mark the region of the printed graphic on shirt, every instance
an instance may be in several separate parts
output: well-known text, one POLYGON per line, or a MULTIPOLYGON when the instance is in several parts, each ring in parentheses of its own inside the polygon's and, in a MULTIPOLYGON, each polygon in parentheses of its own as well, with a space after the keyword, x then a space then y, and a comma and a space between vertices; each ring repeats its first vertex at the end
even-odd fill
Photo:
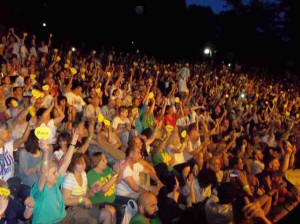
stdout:
POLYGON ((121 131, 122 129, 122 131, 125 130, 126 130, 126 124, 124 123, 125 124, 120 124, 119 122, 118 127, 117 129, 121 131))
POLYGON ((4 179, 7 179, 6 176, 11 176, 9 175, 13 172, 14 166, 14 160, 12 156, 8 151, 6 151, 0 154, 0 177, 4 177, 4 179))
POLYGON ((161 155, 163 159, 164 164, 165 163, 169 163, 167 162, 171 161, 172 158, 171 157, 169 154, 170 153, 164 152, 162 152, 161 155))
MULTIPOLYGON (((114 194, 116 186, 115 182, 113 185, 112 183, 112 185, 107 192, 104 193, 104 196, 107 197, 108 197, 114 194)), ((109 174, 105 177, 101 177, 99 181, 100 181, 102 185, 105 185, 108 181, 109 183, 109 180, 113 177, 111 176, 113 175, 109 174)))

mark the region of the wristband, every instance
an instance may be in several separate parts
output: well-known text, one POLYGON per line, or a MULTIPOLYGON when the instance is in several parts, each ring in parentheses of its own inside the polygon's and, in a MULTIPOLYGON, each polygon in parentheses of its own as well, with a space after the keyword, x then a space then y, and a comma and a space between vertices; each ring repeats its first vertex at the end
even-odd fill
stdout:
POLYGON ((41 162, 42 166, 44 166, 48 164, 48 161, 42 160, 41 162))
POLYGON ((250 186, 249 185, 245 185, 244 187, 243 185, 243 190, 245 191, 249 191, 250 190, 250 186))
POLYGON ((28 210, 32 210, 33 208, 34 207, 30 207, 26 205, 26 209, 28 210))
POLYGON ((76 144, 71 143, 70 145, 76 147, 76 144))
POLYGON ((83 204, 84 199, 82 198, 84 197, 79 197, 79 204, 83 204))

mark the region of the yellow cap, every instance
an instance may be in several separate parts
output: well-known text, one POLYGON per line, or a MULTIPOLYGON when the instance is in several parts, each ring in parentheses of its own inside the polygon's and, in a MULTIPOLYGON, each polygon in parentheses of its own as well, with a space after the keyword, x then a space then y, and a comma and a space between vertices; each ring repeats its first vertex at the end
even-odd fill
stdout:
POLYGON ((49 138, 51 134, 51 130, 48 127, 44 126, 45 127, 40 127, 36 128, 34 134, 35 132, 36 137, 41 140, 42 139, 47 139, 49 138))
POLYGON ((47 91, 50 89, 50 86, 47 84, 42 86, 42 90, 47 91))
POLYGON ((152 92, 150 92, 148 96, 149 99, 152 99, 154 97, 154 93, 152 92))
POLYGON ((133 64, 134 67, 137 67, 138 65, 138 63, 134 61, 133 64))
POLYGON ((7 188, 0 187, 0 196, 4 196, 8 197, 10 194, 10 190, 7 188))
POLYGON ((69 64, 64 64, 64 68, 67 69, 69 68, 69 64))
POLYGON ((106 126, 110 126, 110 121, 106 119, 103 120, 103 121, 105 125, 106 126))
POLYGON ((34 107, 33 106, 29 106, 27 109, 28 112, 33 118, 36 114, 36 112, 34 107))
POLYGON ((187 136, 187 132, 184 130, 183 132, 182 130, 181 137, 184 138, 187 136))
POLYGON ((173 130, 173 126, 171 125, 166 125, 166 127, 165 127, 167 132, 172 132, 173 130))
POLYGON ((33 97, 36 99, 40 97, 41 96, 41 92, 38 90, 37 89, 33 89, 31 92, 33 97))
POLYGON ((107 76, 110 77, 111 76, 111 72, 107 72, 107 76))
POLYGON ((11 100, 11 103, 13 107, 18 107, 18 102, 15 100, 11 100))
POLYGON ((57 53, 58 51, 59 50, 55 48, 54 50, 53 48, 54 53, 57 53))
POLYGON ((57 55, 56 60, 57 62, 61 60, 62 59, 58 56, 57 55))
POLYGON ((138 107, 137 109, 136 107, 132 109, 132 114, 137 114, 138 112, 138 107))
POLYGON ((33 80, 37 77, 36 76, 35 74, 30 74, 30 79, 33 80))
POLYGON ((96 90, 96 93, 100 93, 101 91, 100 87, 99 89, 98 87, 96 90))
POLYGON ((75 75, 77 72, 78 71, 74 68, 71 68, 70 70, 72 75, 75 75))
POLYGON ((179 103, 180 101, 179 97, 175 97, 174 101, 175 103, 179 103))
POLYGON ((98 117, 98 122, 100 123, 104 121, 104 116, 101 114, 99 114, 98 117))

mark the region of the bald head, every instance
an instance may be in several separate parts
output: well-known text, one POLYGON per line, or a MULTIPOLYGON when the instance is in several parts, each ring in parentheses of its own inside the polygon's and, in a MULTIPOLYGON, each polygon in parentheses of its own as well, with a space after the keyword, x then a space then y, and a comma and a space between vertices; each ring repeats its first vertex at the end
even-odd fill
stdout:
POLYGON ((140 194, 137 200, 138 208, 138 213, 148 220, 151 219, 156 218, 156 215, 158 210, 157 203, 158 203, 157 200, 156 196, 151 192, 149 192, 147 191, 140 194))
POLYGON ((146 191, 146 192, 141 193, 137 199, 137 202, 138 206, 144 206, 150 202, 152 200, 150 199, 155 199, 156 201, 156 197, 155 194, 151 193, 153 192, 146 191))

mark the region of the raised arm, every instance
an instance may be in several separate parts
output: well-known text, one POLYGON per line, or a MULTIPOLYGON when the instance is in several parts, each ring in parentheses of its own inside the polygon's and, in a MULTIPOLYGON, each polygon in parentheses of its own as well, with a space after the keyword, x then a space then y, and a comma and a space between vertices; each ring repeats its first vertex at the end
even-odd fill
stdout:
POLYGON ((13 142, 13 147, 14 149, 18 149, 20 146, 21 145, 26 142, 29 136, 31 128, 35 126, 36 122, 36 117, 32 117, 28 123, 27 127, 26 128, 25 132, 24 132, 22 137, 18 139, 13 142))
POLYGON ((58 172, 59 172, 63 177, 71 161, 72 157, 74 153, 74 151, 79 135, 76 131, 73 134, 72 140, 67 152, 63 159, 63 161, 60 167, 59 168, 58 172))

